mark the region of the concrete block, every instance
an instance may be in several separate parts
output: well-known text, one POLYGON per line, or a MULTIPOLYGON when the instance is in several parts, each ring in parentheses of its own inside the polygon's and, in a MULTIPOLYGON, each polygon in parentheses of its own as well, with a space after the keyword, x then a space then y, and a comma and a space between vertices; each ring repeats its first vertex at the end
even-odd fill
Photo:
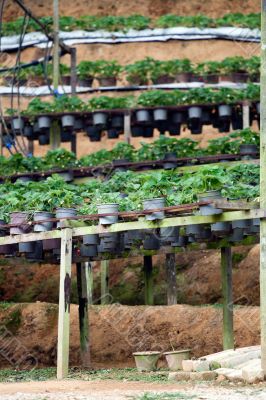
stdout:
POLYGON ((183 360, 182 363, 182 367, 183 371, 188 372, 195 372, 208 371, 209 369, 209 362, 206 360, 183 360))
POLYGON ((258 360, 253 360, 253 362, 246 366, 247 367, 242 368, 242 377, 245 382, 250 383, 250 384, 259 382, 264 380, 264 375, 263 371, 261 367, 261 361, 260 359, 258 360))
POLYGON ((221 367, 228 368, 233 368, 246 362, 257 358, 260 356, 260 351, 258 350, 254 350, 256 351, 253 351, 241 354, 242 353, 237 354, 233 356, 230 356, 224 359, 225 360, 220 360, 221 367))
POLYGON ((189 381, 190 379, 190 374, 189 372, 179 371, 177 372, 169 372, 168 379, 168 380, 175 381, 189 381))
POLYGON ((216 380, 216 379, 218 375, 216 372, 212 371, 204 371, 202 372, 191 372, 190 375, 190 379, 194 381, 212 381, 216 380))

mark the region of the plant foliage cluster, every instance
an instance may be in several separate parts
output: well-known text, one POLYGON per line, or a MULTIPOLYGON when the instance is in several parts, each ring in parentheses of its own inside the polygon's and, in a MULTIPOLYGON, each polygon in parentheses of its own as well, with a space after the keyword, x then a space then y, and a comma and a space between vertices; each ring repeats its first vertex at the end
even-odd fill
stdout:
POLYGON ((136 149, 131 145, 124 142, 119 143, 111 150, 102 149, 94 153, 89 154, 78 159, 73 153, 63 149, 52 150, 48 151, 44 157, 30 157, 26 158, 19 154, 12 155, 8 158, 0 157, 0 177, 9 176, 13 174, 20 173, 43 171, 58 169, 65 169, 103 165, 111 162, 115 160, 142 161, 156 160, 163 159, 166 153, 175 153, 178 158, 223 154, 239 154, 239 149, 241 144, 254 144, 259 146, 259 135, 248 128, 242 131, 237 131, 226 136, 210 140, 207 148, 200 148, 198 141, 187 138, 183 138, 179 139, 162 136, 151 143, 141 143, 140 147, 136 149))
MULTIPOLYGON (((140 15, 122 16, 90 16, 90 15, 78 17, 66 16, 60 17, 60 30, 65 31, 71 31, 79 29, 90 31, 94 31, 101 30, 114 32, 115 31, 129 31, 130 29, 139 30, 150 28, 168 28, 180 26, 204 28, 213 27, 232 26, 255 29, 260 29, 260 14, 250 13, 252 14, 230 13, 218 18, 212 18, 204 15, 182 16, 171 14, 163 15, 153 21, 151 18, 140 15)), ((8 22, 4 22, 2 26, 2 36, 8 36, 18 34, 23 30, 23 17, 20 17, 14 21, 8 22)), ((47 30, 52 31, 53 22, 52 17, 44 17, 39 20, 46 26, 47 30)), ((27 32, 34 32, 39 30, 39 27, 34 20, 30 20, 27 28, 27 32)))
POLYGON ((197 200, 197 194, 210 190, 221 189, 223 196, 233 199, 253 199, 259 196, 259 166, 251 164, 240 164, 227 168, 223 166, 211 165, 199 167, 194 173, 188 172, 179 175, 178 170, 164 171, 156 171, 138 174, 131 171, 114 173, 108 180, 93 179, 83 184, 67 184, 61 177, 56 174, 40 182, 21 182, 11 183, 7 181, 0 185, 0 217, 9 222, 9 214, 14 211, 52 211, 58 207, 76 207, 79 214, 86 214, 97 213, 97 205, 105 203, 119 203, 119 211, 141 210, 143 200, 148 198, 165 197, 167 205, 172 205, 190 203, 197 200))
MULTIPOLYGON (((246 89, 240 90, 236 89, 222 88, 218 90, 207 88, 196 88, 188 91, 174 90, 170 91, 156 90, 152 90, 141 93, 138 97, 130 96, 113 97, 107 96, 92 97, 87 103, 76 96, 72 97, 65 95, 56 98, 51 102, 43 101, 39 98, 36 98, 31 101, 26 109, 20 114, 29 117, 35 117, 43 114, 47 114, 73 112, 80 112, 85 111, 92 112, 98 110, 125 109, 147 107, 170 106, 190 105, 197 104, 235 104, 244 100, 259 101, 260 97, 260 87, 257 85, 249 84, 246 89)), ((10 115, 17 115, 17 109, 9 109, 5 111, 10 115)))
MULTIPOLYGON (((257 77, 260 71, 260 57, 256 56, 247 59, 239 56, 225 58, 223 61, 208 61, 200 63, 193 63, 188 59, 174 59, 166 61, 160 61, 149 57, 124 66, 120 65, 116 60, 106 61, 107 60, 85 61, 81 61, 77 67, 77 74, 80 79, 96 78, 117 77, 125 71, 127 81, 134 84, 137 80, 141 84, 146 84, 150 81, 155 82, 160 76, 168 76, 174 78, 180 73, 190 73, 201 76, 206 76, 212 74, 218 74, 220 75, 234 73, 247 73, 251 80, 257 77)), ((44 66, 40 64, 27 68, 17 68, 16 73, 17 79, 33 79, 44 75, 44 66)), ((60 64, 60 76, 70 76, 70 68, 64 64, 60 64)), ((52 63, 47 63, 45 72, 48 77, 52 77, 52 63)))

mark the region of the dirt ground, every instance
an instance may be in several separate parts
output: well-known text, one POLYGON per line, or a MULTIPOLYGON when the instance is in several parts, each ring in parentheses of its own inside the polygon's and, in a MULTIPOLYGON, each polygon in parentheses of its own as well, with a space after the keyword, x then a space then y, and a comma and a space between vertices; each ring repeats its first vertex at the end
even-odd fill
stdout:
POLYGON ((118 382, 114 381, 106 382, 92 382, 70 381, 49 381, 38 383, 38 382, 7 384, 0 384, 0 396, 1 400, 80 400, 101 400, 106 399, 115 400, 138 399, 145 394, 154 394, 151 400, 158 398, 164 398, 157 395, 170 394, 176 399, 197 400, 245 400, 253 398, 260 400, 265 400, 265 388, 261 386, 251 387, 251 388, 235 386, 229 386, 225 387, 201 383, 193 384, 167 383, 163 384, 136 382, 118 382))
MULTIPOLYGON (((134 366, 132 355, 134 351, 150 350, 163 352, 173 349, 190 348, 193 356, 201 356, 222 350, 222 308, 218 306, 190 306, 186 305, 166 306, 124 306, 117 304, 113 304, 106 306, 92 306, 89 312, 91 345, 91 363, 93 368, 117 368, 134 366)), ((37 366, 55 366, 56 358, 57 332, 57 305, 38 302, 34 304, 18 304, 5 308, 0 307, 0 323, 8 329, 19 341, 24 346, 25 354, 31 354, 37 362, 37 366)), ((259 323, 259 307, 244 307, 236 306, 234 314, 235 347, 255 345, 259 343, 260 330, 259 323)), ((78 308, 75 304, 71 307, 70 358, 70 365, 80 365, 79 343, 78 308)), ((16 358, 16 346, 10 350, 9 356, 16 358)), ((6 365, 3 358, 0 365, 6 365)), ((166 366, 162 359, 160 366, 166 366)))
MULTIPOLYGON (((221 303, 221 289, 220 256, 219 251, 202 250, 200 251, 185 251, 176 255, 177 277, 177 295, 178 303, 194 305, 221 303)), ((30 264, 22 260, 9 260, 1 259, 0 272, 0 295, 2 301, 29 302, 41 301, 53 303, 58 303, 59 271, 59 266, 46 264, 30 264), (14 275, 14 268, 17 269, 14 275)), ((237 247, 233 249, 233 296, 235 304, 259 306, 259 245, 252 247, 237 247)), ((125 260, 119 259, 110 261, 110 277, 109 282, 110 292, 116 302, 124 304, 144 304, 142 269, 143 260, 141 256, 125 260)), ((166 304, 165 256, 153 256, 155 304, 166 304)), ((94 284, 94 302, 100 297, 100 264, 96 262, 93 266, 94 284)), ((72 301, 77 302, 75 272, 75 265, 72 269, 73 282, 72 289, 72 301)))
MULTIPOLYGON (((137 0, 133 2, 129 2, 125 0, 119 0, 115 1, 109 0, 79 0, 73 3, 71 0, 64 0, 60 6, 60 14, 77 16, 84 15, 122 15, 139 14, 147 16, 156 17, 165 14, 174 13, 182 15, 200 14, 205 14, 214 17, 219 17, 227 13, 232 12, 247 13, 260 11, 260 2, 257 0, 220 0, 215 2, 208 0, 204 2, 200 2, 197 0, 192 0, 185 2, 181 0, 137 0)), ((25 0, 25 5, 29 7, 37 16, 52 15, 52 0, 47 1, 43 0, 25 0)), ((16 19, 21 14, 18 8, 12 0, 8 0, 4 16, 6 20, 16 19)))

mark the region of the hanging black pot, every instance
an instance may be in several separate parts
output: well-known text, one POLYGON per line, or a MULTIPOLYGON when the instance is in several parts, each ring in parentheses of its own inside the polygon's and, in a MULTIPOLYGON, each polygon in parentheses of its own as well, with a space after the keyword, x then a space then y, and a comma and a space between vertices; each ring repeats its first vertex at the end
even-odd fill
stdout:
POLYGON ((232 114, 232 128, 235 130, 242 130, 243 128, 243 116, 242 107, 238 106, 237 107, 233 107, 232 114))
POLYGON ((75 122, 75 117, 74 115, 70 115, 66 114, 61 117, 61 123, 63 128, 74 128, 75 122))
POLYGON ((179 227, 168 227, 166 228, 160 228, 160 236, 162 244, 168 244, 175 243, 178 241, 179 235, 179 227))
POLYGON ((237 221, 232 221, 232 228, 234 229, 238 228, 241 229, 245 230, 243 229, 249 228, 250 224, 250 220, 239 220, 237 221))
POLYGON ((179 136, 181 133, 181 124, 177 125, 178 124, 174 125, 170 124, 172 125, 169 125, 168 131, 170 136, 179 136))
POLYGON ((44 130, 46 131, 50 129, 51 125, 51 118, 48 116, 40 116, 37 121, 38 125, 40 131, 44 130))
POLYGON ((160 242, 158 238, 155 235, 151 234, 146 234, 144 239, 143 246, 144 250, 158 250, 160 247, 160 242))
POLYGON ((106 113, 100 112, 96 112, 92 114, 93 121, 93 125, 97 126, 102 128, 106 126, 108 117, 108 114, 106 113))
POLYGON ((197 119, 192 119, 190 120, 189 120, 187 125, 189 130, 191 131, 191 134, 201 134, 202 132, 202 124, 201 120, 197 119))
POLYGON ((232 114, 232 107, 229 105, 220 105, 218 106, 219 124, 219 132, 221 133, 230 131, 231 120, 232 114))
POLYGON ((111 126, 112 128, 116 128, 123 129, 124 127, 124 119, 122 115, 113 115, 111 119, 111 126))
POLYGON ((84 124, 82 119, 80 118, 75 118, 74 129, 75 132, 79 132, 84 130, 84 124))
POLYGON ((42 241, 37 241, 35 242, 34 243, 34 248, 33 252, 28 253, 26 254, 26 258, 32 261, 42 261, 44 257, 43 256, 43 246, 42 241))
MULTIPOLYGON (((222 199, 221 192, 218 190, 211 190, 213 191, 208 191, 204 193, 201 193, 197 195, 198 199, 198 201, 209 201, 222 199)), ((199 214, 204 216, 220 214, 222 213, 222 210, 217 208, 216 208, 210 204, 209 205, 205 205, 201 206, 200 205, 199 214)))
POLYGON ((258 157, 259 149, 257 145, 251 144, 244 144, 240 145, 240 154, 246 153, 250 153, 252 154, 242 156, 241 159, 244 160, 257 159, 258 157))
POLYGON ((100 142, 101 140, 101 132, 98 133, 94 135, 90 136, 90 141, 93 142, 100 142))
POLYGON ((230 233, 231 229, 231 225, 230 222, 216 222, 218 223, 211 224, 211 231, 216 235, 224 235, 230 233))
POLYGON ((143 136, 143 133, 145 128, 143 126, 133 125, 135 126, 131 126, 131 136, 134 137, 139 137, 143 136))
POLYGON ((49 134, 45 133, 44 134, 40 134, 38 137, 39 146, 40 145, 49 145, 50 141, 49 134))
POLYGON ((96 136, 100 134, 101 136, 101 133, 102 129, 96 126, 86 126, 85 129, 86 132, 88 137, 91 137, 89 138, 96 136))
POLYGON ((24 243, 19 243, 18 249, 19 253, 30 253, 34 252, 35 242, 26 242, 24 243))
POLYGON ((82 244, 80 248, 80 256, 83 257, 95 257, 99 254, 98 253, 97 245, 86 245, 82 244))
POLYGON ((63 143, 70 142, 71 142, 73 133, 73 130, 61 130, 61 140, 63 143))
POLYGON ((177 241, 172 243, 171 246, 174 247, 186 247, 186 246, 188 243, 188 237, 186 236, 179 236, 177 241))
POLYGON ((203 108, 202 113, 202 115, 201 120, 203 125, 211 125, 212 123, 212 121, 211 110, 206 108, 203 108))
POLYGON ((116 129, 110 129, 107 131, 107 135, 109 139, 115 139, 119 138, 119 131, 116 129))
POLYGON ((78 83, 77 81, 78 86, 83 87, 91 87, 93 82, 94 77, 88 77, 86 78, 78 78, 78 83))
POLYGON ((185 231, 186 231, 186 235, 189 236, 200 236, 201 231, 202 227, 202 225, 198 224, 193 224, 195 225, 190 225, 186 226, 185 231))
POLYGON ((34 135, 33 129, 32 125, 25 125, 23 133, 24 136, 31 140, 33 139, 34 135))
POLYGON ((149 111, 148 110, 140 109, 142 110, 137 110, 135 114, 136 121, 140 123, 147 123, 151 122, 151 115, 149 111))
POLYGON ((198 241, 204 241, 208 240, 207 241, 211 239, 212 235, 212 234, 210 226, 205 226, 203 225, 199 235, 195 235, 195 239, 198 241))
MULTIPOLYGON (((129 163, 129 160, 127 159, 122 159, 118 160, 113 160, 113 162, 112 163, 114 168, 116 172, 123 172, 127 171, 127 167, 126 166, 122 166, 124 165, 122 164, 129 163)), ((123 197, 127 197, 128 196, 123 194, 122 198, 123 197)), ((120 196, 121 198, 121 193, 120 196)))
POLYGON ((154 131, 153 127, 143 127, 143 137, 148 138, 153 137, 153 131, 154 131))
POLYGON ((158 108, 158 109, 153 110, 153 118, 155 122, 158 121, 166 121, 167 119, 168 114, 167 110, 162 108, 158 108))
POLYGON ((61 241, 60 239, 46 239, 44 240, 43 241, 43 250, 48 251, 59 249, 60 251, 61 241))
POLYGON ((164 161, 163 166, 165 170, 167 170, 172 169, 177 167, 177 161, 174 160, 177 159, 176 154, 177 153, 170 152, 168 153, 166 153, 164 157, 164 161), (172 161, 167 161, 170 160, 172 161))
POLYGON ((99 242, 99 236, 96 234, 91 234, 83 236, 83 244, 86 245, 97 245, 99 242))
POLYGON ((255 234, 260 233, 260 219, 258 218, 256 218, 252 220, 251 219, 250 226, 248 229, 248 232, 251 234, 255 234))
POLYGON ((13 119, 12 117, 11 124, 12 130, 16 132, 20 132, 23 131, 24 127, 24 120, 20 117, 14 117, 13 119))
POLYGON ((240 228, 237 227, 233 229, 233 233, 232 234, 229 238, 230 241, 233 242, 239 242, 243 240, 244 236, 244 230, 240 228))

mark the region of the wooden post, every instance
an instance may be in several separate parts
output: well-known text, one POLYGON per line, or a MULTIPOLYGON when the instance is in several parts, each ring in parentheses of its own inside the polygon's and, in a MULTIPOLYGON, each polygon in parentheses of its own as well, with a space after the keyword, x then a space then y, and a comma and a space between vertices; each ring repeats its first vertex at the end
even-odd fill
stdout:
POLYGON ((68 373, 69 357, 69 344, 70 322, 70 305, 71 283, 72 248, 72 228, 66 228, 62 230, 61 243, 60 275, 59 300, 58 334, 57 359, 57 378, 62 379, 66 377, 68 373))
POLYGON ((91 366, 90 359, 89 336, 89 323, 88 304, 89 282, 89 276, 88 263, 76 263, 77 277, 77 284, 79 307, 79 318, 80 340, 80 346, 82 366, 87 368, 91 366))
POLYGON ((145 305, 153 305, 154 301, 153 296, 153 285, 152 268, 153 270, 152 261, 152 256, 144 256, 144 285, 145 295, 144 293, 145 301, 145 305))
POLYGON ((109 303, 109 260, 105 260, 101 261, 101 304, 104 305, 109 303))
POLYGON ((169 305, 173 305, 177 304, 177 289, 176 274, 176 270, 175 255, 176 254, 172 253, 170 254, 166 254, 166 268, 167 288, 167 304, 169 305))
MULTIPOLYGON (((54 93, 56 93, 58 89, 59 81, 59 0, 53 0, 53 85, 54 93)), ((58 121, 53 121, 51 126, 50 133, 50 145, 51 149, 57 149, 60 145, 61 140, 60 129, 58 121)))
POLYGON ((28 154, 31 154, 33 157, 34 153, 34 141, 32 140, 28 140, 28 154))
POLYGON ((88 273, 88 303, 89 305, 93 304, 93 267, 91 262, 87 262, 85 263, 87 267, 86 266, 88 273))
POLYGON ((0 125, 0 155, 3 156, 3 126, 1 122, 0 125))
POLYGON ((244 101, 243 104, 243 128, 245 129, 250 127, 250 114, 249 101, 244 101))
POLYGON ((225 350, 234 348, 234 343, 233 320, 233 306, 232 283, 232 256, 230 247, 221 247, 221 268, 222 284, 223 306, 223 349, 225 350))
MULTIPOLYGON (((266 210, 266 0, 262 0, 261 25, 261 80, 260 78, 261 86, 261 99, 260 122, 260 208, 266 210)), ((260 305, 261 327, 261 365, 264 372, 264 376, 266 376, 266 219, 261 219, 260 224, 260 305)))
POLYGON ((130 144, 131 134, 131 118, 130 111, 126 111, 124 115, 124 131, 125 139, 126 143, 130 144))

